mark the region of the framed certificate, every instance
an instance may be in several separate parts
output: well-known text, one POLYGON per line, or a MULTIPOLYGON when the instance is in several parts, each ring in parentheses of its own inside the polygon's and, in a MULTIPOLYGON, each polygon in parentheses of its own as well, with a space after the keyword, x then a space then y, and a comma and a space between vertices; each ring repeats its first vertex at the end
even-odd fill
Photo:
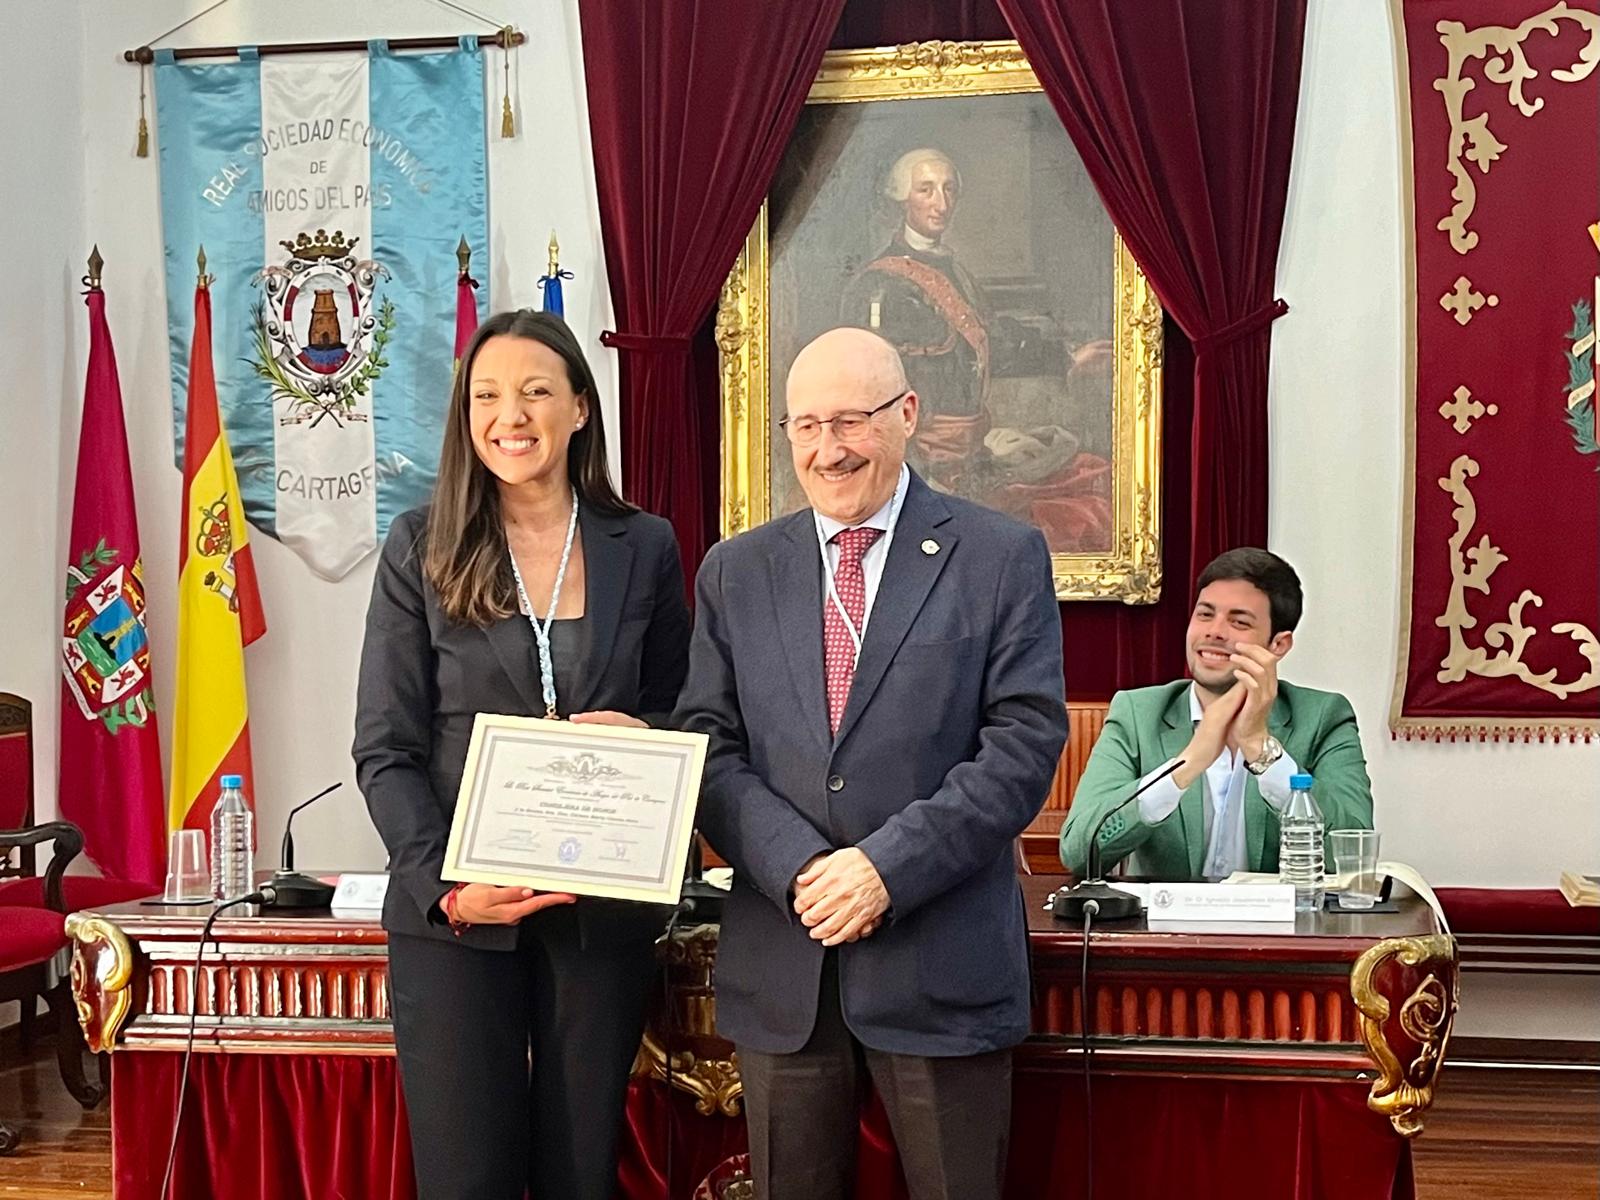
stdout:
POLYGON ((480 713, 475 720, 445 859, 443 878, 664 904, 677 904, 691 839, 707 740, 704 734, 596 725, 480 713))

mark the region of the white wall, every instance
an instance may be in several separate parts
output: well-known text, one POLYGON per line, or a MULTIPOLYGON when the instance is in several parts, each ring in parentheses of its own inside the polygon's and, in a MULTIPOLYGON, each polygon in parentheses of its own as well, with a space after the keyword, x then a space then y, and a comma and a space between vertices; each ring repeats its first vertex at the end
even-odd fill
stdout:
MULTIPOLYGON (((1551 887, 1563 869, 1600 870, 1600 744, 1433 743, 1390 740, 1386 726, 1396 659, 1405 454, 1401 173, 1393 41, 1385 3, 1310 0, 1300 113, 1277 287, 1293 310, 1275 325, 1271 376, 1270 545, 1297 566, 1307 591, 1307 614, 1285 677, 1346 692, 1359 715, 1385 857, 1413 863, 1436 885, 1551 887)), ((1465 976, 1458 1033, 1476 1036, 1600 1039, 1594 979, 1474 974, 1465 976)))
POLYGON ((60 635, 65 555, 59 551, 70 529, 70 506, 59 504, 58 496, 72 486, 87 339, 80 281, 91 245, 82 232, 84 179, 82 65, 73 49, 80 38, 81 5, 74 2, 7 11, 6 36, 0 39, 0 71, 7 113, 0 121, 0 260, 6 264, 7 285, 0 289, 0 647, 0 690, 19 693, 36 703, 36 771, 51 778, 41 780, 41 818, 53 814, 60 672, 53 654, 60 635))
POLYGON ((1294 563, 1306 587, 1307 612, 1285 677, 1346 692, 1356 708, 1372 778, 1384 856, 1409 861, 1436 885, 1554 886, 1562 869, 1600 870, 1600 744, 1433 743, 1390 740, 1387 719, 1396 658, 1405 453, 1401 194, 1394 56, 1386 3, 1311 0, 1298 130, 1277 287, 1292 311, 1276 324, 1272 353, 1270 470, 1271 547, 1294 563))
MULTIPOLYGON (((0 579, 0 626, 7 636, 0 687, 34 698, 39 741, 35 766, 42 813, 53 813, 58 690, 54 647, 61 617, 57 600, 68 526, 86 341, 76 280, 92 239, 105 254, 109 318, 119 357, 146 568, 151 634, 164 755, 170 752, 180 474, 172 460, 156 131, 150 159, 133 157, 139 78, 120 56, 198 10, 191 0, 146 0, 138 5, 96 5, 83 33, 81 62, 60 34, 56 5, 29 5, 37 32, 8 32, 4 173, 6 260, 18 285, 4 289, 3 347, 8 388, 0 454, 7 542, 30 530, 26 551, 6 552, 0 579), (19 228, 11 213, 30 213, 38 227, 19 228)), ((296 819, 301 866, 379 869, 385 857, 354 785, 350 756, 356 668, 375 555, 336 584, 319 579, 273 539, 252 538, 269 632, 246 652, 261 847, 274 855, 288 807, 338 779, 345 787, 296 819)), ((512 62, 518 138, 500 140, 501 55, 487 50, 491 255, 475 247, 474 275, 487 284, 492 309, 535 305, 552 228, 560 234, 563 261, 578 277, 567 285, 567 317, 584 340, 603 396, 614 467, 618 460, 614 354, 598 346, 598 332, 612 324, 587 146, 588 125, 574 0, 503 0, 494 11, 530 35, 512 62)), ((229 5, 191 25, 167 44, 226 44, 290 40, 312 29, 318 39, 415 36, 479 31, 469 21, 430 2, 281 0, 273 5, 229 5)))

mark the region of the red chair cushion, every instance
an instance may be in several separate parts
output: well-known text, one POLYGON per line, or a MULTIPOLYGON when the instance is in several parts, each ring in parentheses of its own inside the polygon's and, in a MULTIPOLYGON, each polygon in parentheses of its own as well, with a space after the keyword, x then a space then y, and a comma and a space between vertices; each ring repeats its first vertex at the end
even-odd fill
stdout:
POLYGON ((1600 935, 1600 908, 1571 906, 1558 889, 1467 888, 1440 888, 1436 892, 1455 934, 1558 935, 1600 935))
MULTIPOLYGON (((149 885, 89 876, 68 876, 63 878, 63 892, 68 911, 101 908, 126 901, 145 898, 155 894, 149 885)), ((45 908, 43 878, 38 876, 0 882, 0 907, 17 906, 45 908)))
POLYGON ((46 962, 59 950, 68 944, 62 915, 47 909, 20 907, 0 907, 0 973, 46 962))

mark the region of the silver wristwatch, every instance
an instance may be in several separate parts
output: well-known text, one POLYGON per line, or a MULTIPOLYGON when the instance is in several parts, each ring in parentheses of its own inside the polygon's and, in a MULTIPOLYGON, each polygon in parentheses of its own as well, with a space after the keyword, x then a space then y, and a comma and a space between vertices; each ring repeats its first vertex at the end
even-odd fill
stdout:
POLYGON ((1284 748, 1274 737, 1268 734, 1263 739, 1261 752, 1254 760, 1246 764, 1246 768, 1252 775, 1261 776, 1276 762, 1284 755, 1284 748))

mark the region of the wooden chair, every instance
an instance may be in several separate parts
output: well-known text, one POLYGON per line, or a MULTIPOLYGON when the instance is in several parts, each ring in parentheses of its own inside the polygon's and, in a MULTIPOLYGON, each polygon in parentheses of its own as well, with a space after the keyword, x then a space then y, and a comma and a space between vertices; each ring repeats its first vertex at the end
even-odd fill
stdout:
MULTIPOLYGON (((0 692, 0 830, 24 830, 32 828, 35 819, 32 752, 31 703, 21 696, 0 692)), ((41 878, 37 875, 34 845, 28 844, 0 853, 0 908, 17 905, 36 908, 49 907, 41 878)), ((77 874, 62 879, 63 897, 67 912, 94 908, 146 897, 153 891, 148 885, 95 875, 77 874)), ((25 1013, 22 1032, 25 1044, 31 1033, 31 1013, 25 1013)))
MULTIPOLYGON (((0 906, 0 1002, 19 1001, 25 1014, 33 1009, 42 995, 48 1002, 56 1027, 57 1063, 68 1091, 87 1109, 95 1107, 104 1096, 104 1085, 89 1083, 84 1070, 85 1044, 70 989, 70 976, 63 970, 52 985, 51 968, 69 942, 65 930, 66 908, 61 884, 67 865, 82 850, 82 833, 69 822, 53 822, 23 830, 0 830, 0 852, 9 852, 50 840, 55 849, 42 882, 47 907, 16 905, 0 906)), ((9 1153, 18 1143, 17 1131, 0 1123, 0 1153, 9 1153)))
MULTIPOLYGON (((63 926, 68 911, 145 892, 142 886, 84 876, 66 879, 66 867, 83 849, 82 831, 67 821, 35 825, 30 701, 13 694, 0 692, 0 1002, 20 1002, 19 1031, 24 1048, 31 1046, 38 998, 46 999, 56 1026, 58 1065, 69 1092, 88 1109, 94 1107, 104 1095, 104 1087, 87 1081, 82 1058, 86 1048, 70 994, 70 982, 64 970, 52 985, 50 969, 58 953, 68 945, 63 926), (42 877, 36 873, 36 847, 42 842, 54 842, 54 854, 42 877)), ((0 1134, 0 1146, 13 1139, 0 1134)))
MULTIPOLYGON (((30 701, 12 693, 0 693, 0 830, 19 830, 32 827, 34 822, 34 803, 32 749, 32 707, 30 701)), ((36 877, 36 847, 30 843, 0 850, 0 888, 10 881, 36 877)), ((23 1047, 31 1047, 35 1016, 33 1003, 23 1002, 19 1028, 23 1047)))
MULTIPOLYGON (((0 692, 0 829, 19 829, 31 826, 34 820, 34 804, 32 750, 32 703, 17 695, 0 692)), ((14 878, 33 877, 36 873, 35 847, 28 845, 0 854, 0 881, 14 878)))
POLYGON ((1021 856, 1029 871, 1044 874, 1060 874, 1063 870, 1059 855, 1059 836, 1080 779, 1096 741, 1104 727, 1110 703, 1105 701, 1068 701, 1069 732, 1044 807, 1020 838, 1021 856))

